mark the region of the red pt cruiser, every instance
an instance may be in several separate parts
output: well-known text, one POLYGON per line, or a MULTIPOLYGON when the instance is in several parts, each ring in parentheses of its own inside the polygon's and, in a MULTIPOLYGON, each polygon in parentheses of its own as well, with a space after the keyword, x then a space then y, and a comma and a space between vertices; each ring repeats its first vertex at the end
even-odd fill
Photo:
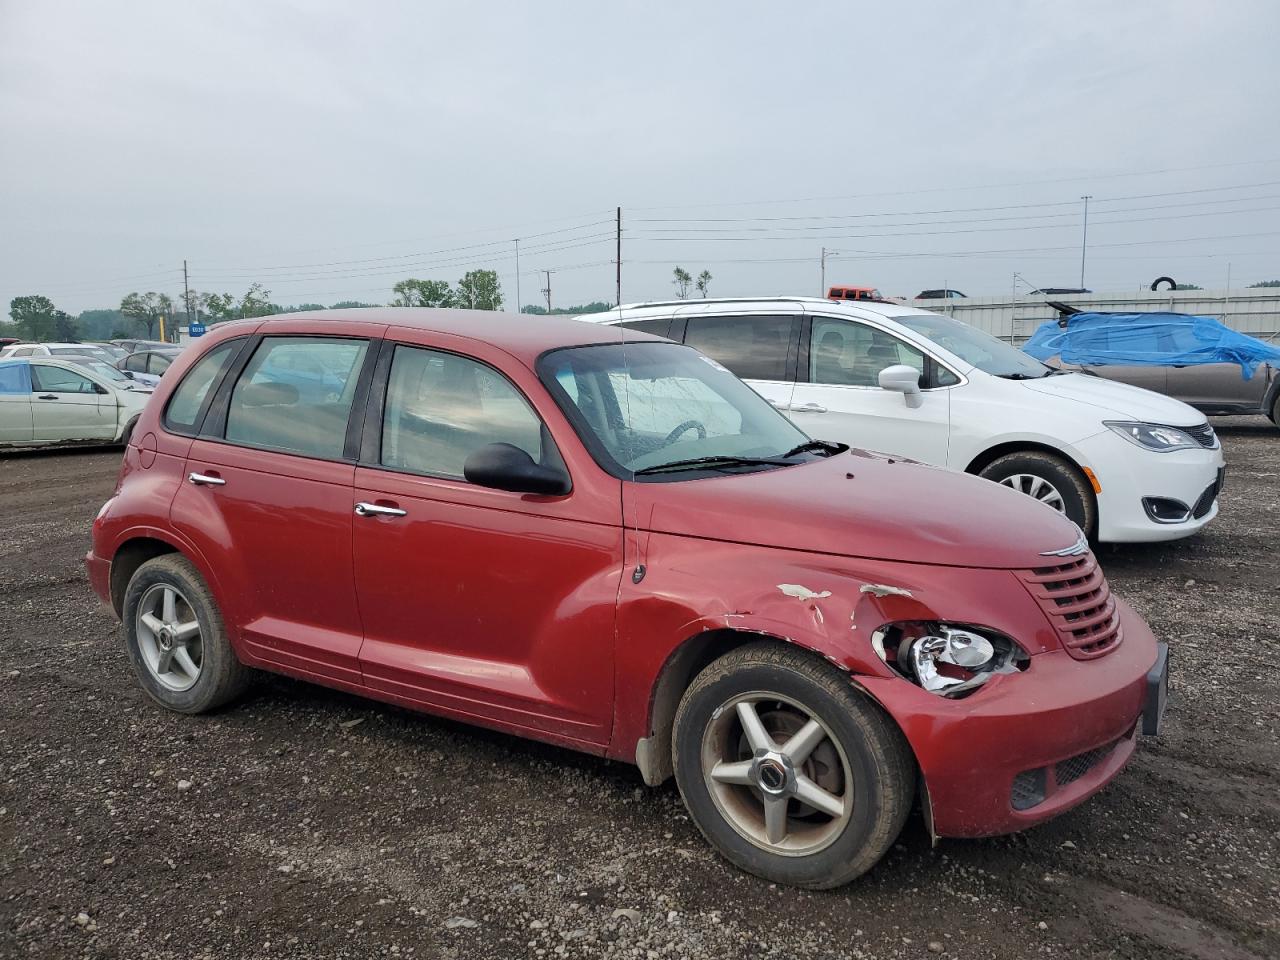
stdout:
POLYGON ((228 702, 260 668, 635 764, 650 785, 674 775, 695 823, 730 862, 769 879, 815 888, 842 884, 870 868, 897 837, 917 793, 934 836, 973 837, 1018 830, 1056 815, 1101 789, 1129 760, 1138 734, 1157 731, 1167 688, 1167 649, 1109 588, 1078 529, 1051 509, 994 483, 810 439, 723 367, 692 349, 635 332, 565 320, 478 312, 384 309, 225 323, 176 361, 136 425, 115 493, 98 514, 86 563, 95 590, 122 619, 128 653, 149 696, 172 710, 197 714, 228 702))

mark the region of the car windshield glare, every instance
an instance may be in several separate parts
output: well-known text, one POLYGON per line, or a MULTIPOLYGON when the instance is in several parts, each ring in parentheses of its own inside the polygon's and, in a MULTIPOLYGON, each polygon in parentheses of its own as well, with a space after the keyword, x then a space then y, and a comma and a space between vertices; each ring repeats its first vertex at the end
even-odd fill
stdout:
POLYGON ((922 313, 895 316, 895 320, 982 371, 995 376, 1019 378, 1040 378, 1052 372, 1050 368, 1027 354, 988 334, 964 323, 939 314, 922 313))
MULTIPOLYGON (((597 460, 614 475, 633 476, 639 470, 700 458, 775 458, 805 443, 808 437, 723 366, 689 347, 665 343, 641 342, 560 349, 543 356, 538 371, 597 460)), ((760 469, 778 465, 756 463, 745 465, 760 469)), ((664 473, 663 479, 678 478, 664 473)))

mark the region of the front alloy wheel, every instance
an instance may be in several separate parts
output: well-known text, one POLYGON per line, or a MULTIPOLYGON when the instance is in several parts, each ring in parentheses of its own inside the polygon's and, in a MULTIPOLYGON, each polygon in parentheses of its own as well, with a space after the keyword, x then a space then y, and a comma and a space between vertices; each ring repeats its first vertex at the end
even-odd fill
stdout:
POLYGON ((740 835, 764 849, 780 855, 802 855, 820 851, 834 842, 848 822, 853 804, 852 773, 847 759, 825 725, 794 700, 772 692, 754 692, 735 696, 716 710, 703 736, 702 765, 705 784, 720 813, 740 835))
POLYGON ((708 665, 685 690, 676 714, 672 740, 673 764, 682 796, 697 827, 720 853, 740 868, 770 880, 816 889, 838 886, 865 872, 881 858, 900 832, 913 800, 915 772, 910 750, 898 727, 848 676, 810 654, 781 643, 758 642, 735 649, 708 665))

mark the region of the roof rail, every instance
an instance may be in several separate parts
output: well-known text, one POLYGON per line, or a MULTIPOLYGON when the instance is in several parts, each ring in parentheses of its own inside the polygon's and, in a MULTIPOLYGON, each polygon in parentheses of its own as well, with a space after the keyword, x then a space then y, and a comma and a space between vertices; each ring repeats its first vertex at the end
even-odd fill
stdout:
POLYGON ((701 304, 723 304, 773 302, 802 302, 822 300, 826 298, 816 297, 790 296, 762 296, 755 297, 711 298, 681 299, 665 301, 648 301, 624 304, 610 308, 610 310, 621 310, 645 307, 691 306, 701 304))

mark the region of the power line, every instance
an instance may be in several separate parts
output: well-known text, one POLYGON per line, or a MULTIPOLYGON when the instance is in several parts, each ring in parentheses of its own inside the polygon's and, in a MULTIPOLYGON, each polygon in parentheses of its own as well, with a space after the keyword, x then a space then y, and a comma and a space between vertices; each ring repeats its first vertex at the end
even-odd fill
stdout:
POLYGON ((963 192, 969 190, 980 190, 1096 181, 1212 169, 1218 169, 1280 162, 1280 157, 1261 159, 1108 174, 1094 174, 1070 177, 968 186, 950 186, 861 194, 817 196, 800 198, 663 205, 632 208, 641 211, 679 209, 692 209, 830 201, 916 195, 945 192, 963 192))

